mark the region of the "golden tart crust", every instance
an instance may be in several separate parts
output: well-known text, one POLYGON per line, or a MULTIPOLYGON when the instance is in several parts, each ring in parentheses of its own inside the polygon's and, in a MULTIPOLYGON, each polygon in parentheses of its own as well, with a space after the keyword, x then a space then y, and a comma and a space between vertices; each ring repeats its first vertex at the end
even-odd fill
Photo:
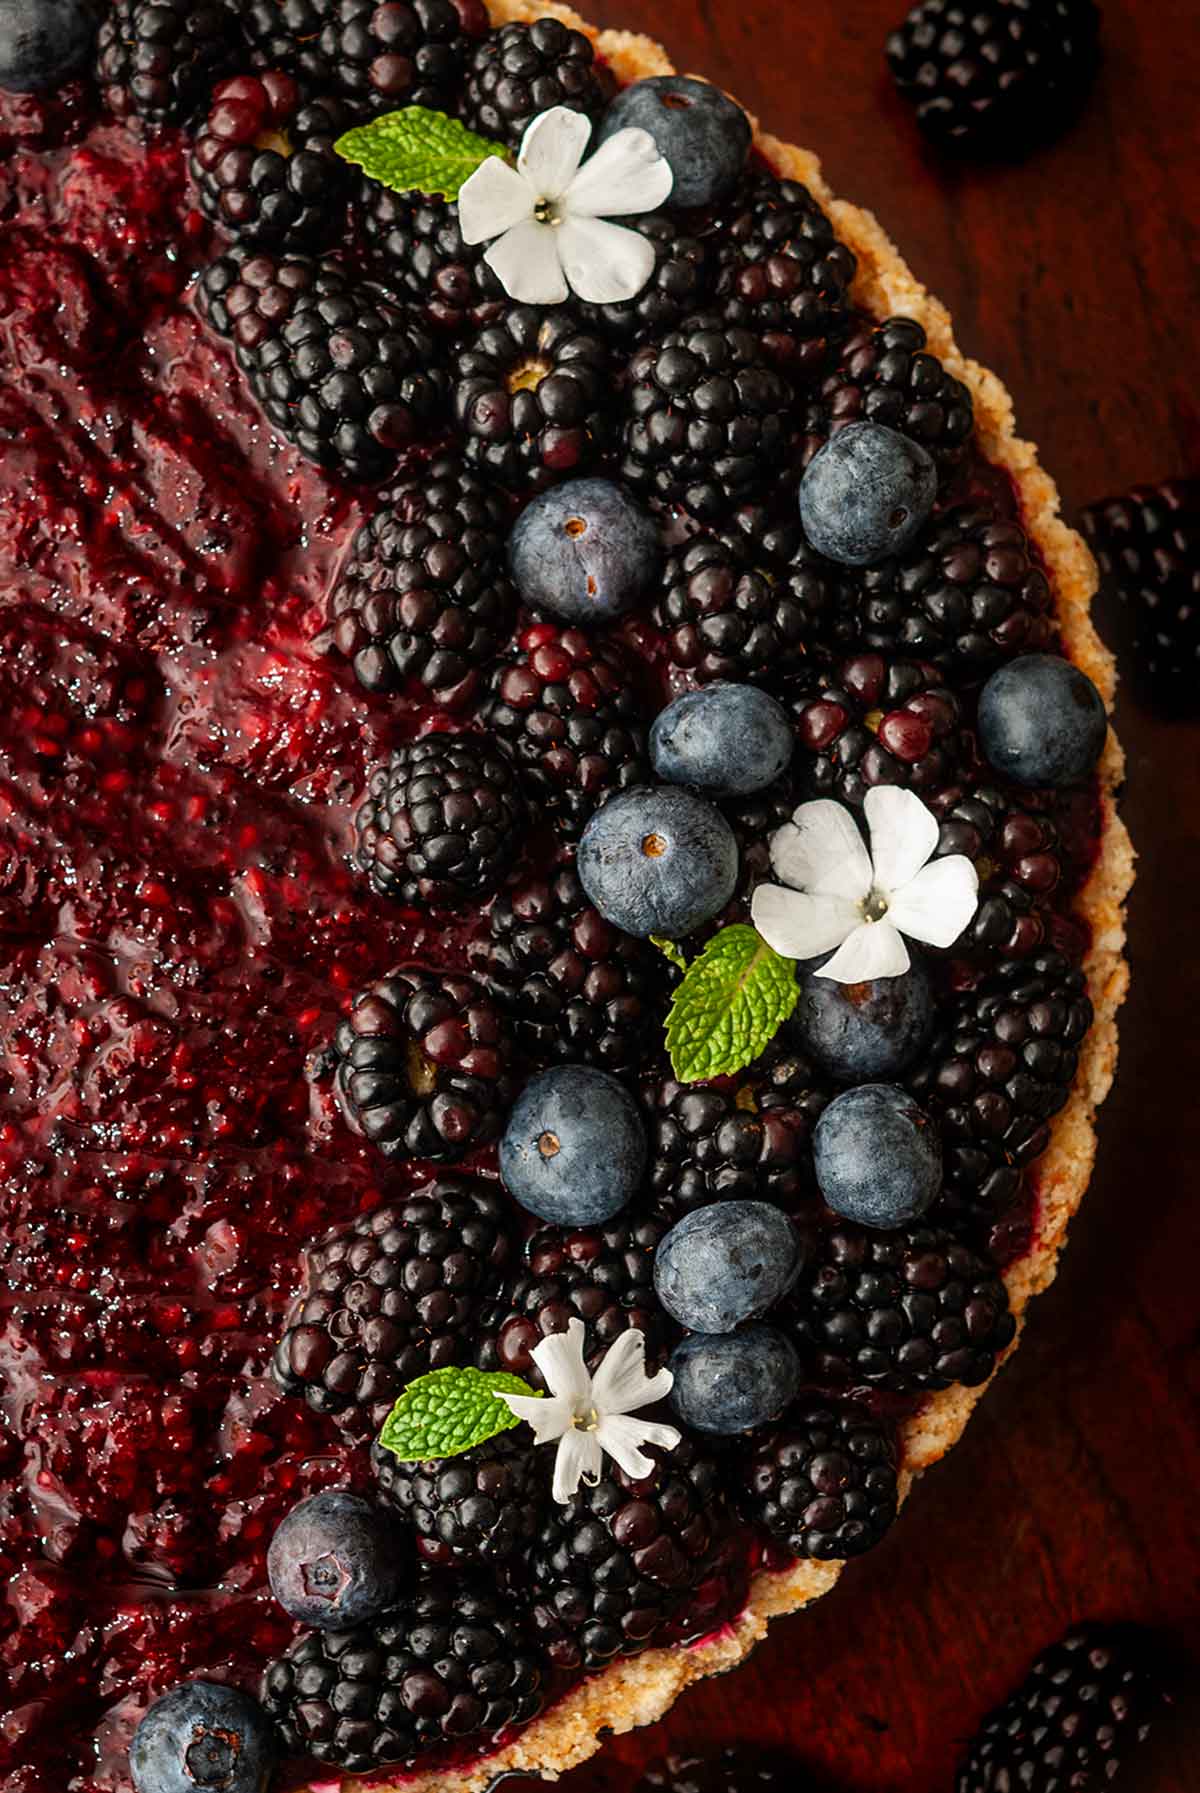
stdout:
MULTIPOLYGON (((1008 469, 1020 494, 1024 525, 1041 551, 1053 587, 1064 644, 1072 660, 1091 676, 1111 710, 1116 680, 1114 661, 1089 620, 1098 575, 1081 537, 1061 520, 1056 484, 1039 465, 1036 448, 1016 436, 1011 399, 996 375, 964 356, 955 343, 949 312, 916 278, 872 214, 831 194, 815 155, 767 135, 756 126, 755 144, 779 174, 803 183, 823 205, 859 264, 851 296, 862 309, 881 319, 901 313, 922 323, 932 350, 972 392, 978 436, 987 459, 1008 469)), ((720 1634, 698 1645, 650 1650, 614 1664, 582 1683, 501 1749, 468 1768, 400 1774, 394 1786, 406 1793, 481 1793, 504 1771, 553 1779, 597 1752, 602 1731, 621 1733, 658 1720, 690 1684, 735 1667, 765 1635, 770 1619, 796 1611, 834 1588, 844 1564, 802 1561, 785 1571, 758 1574, 744 1613, 720 1634)), ((1089 1182, 1096 1152, 1095 1113, 1111 1087, 1117 1056, 1116 1012, 1128 989, 1123 906, 1134 877, 1134 849, 1114 806, 1124 767, 1121 748, 1111 727, 1100 767, 1102 814, 1098 858, 1075 906, 1092 930, 1085 966, 1096 1019, 1083 1046, 1072 1096, 1053 1122, 1050 1146, 1039 1163, 1038 1231, 1034 1246, 1004 1276, 1019 1329, 1006 1357, 1016 1349, 1029 1301, 1052 1282, 1069 1223, 1089 1182)), ((569 8, 549 0, 486 0, 494 23, 554 16, 589 35, 623 83, 675 71, 663 48, 645 36, 623 31, 596 31, 569 8)), ((955 1387, 932 1396, 903 1429, 902 1495, 956 1443, 985 1388, 955 1387)), ((364 1784, 354 1776, 343 1778, 346 1792, 364 1784)), ((333 1775, 321 1777, 321 1793, 335 1783, 333 1775)))

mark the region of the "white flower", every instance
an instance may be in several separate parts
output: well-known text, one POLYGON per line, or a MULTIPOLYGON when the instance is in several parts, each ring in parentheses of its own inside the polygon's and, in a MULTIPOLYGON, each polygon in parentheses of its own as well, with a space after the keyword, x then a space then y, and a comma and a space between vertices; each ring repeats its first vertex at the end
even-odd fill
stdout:
POLYGON ((464 242, 471 245, 495 239, 484 258, 511 297, 524 304, 555 304, 567 300, 569 288, 585 301, 604 305, 633 298, 649 280, 656 262, 651 244, 642 233, 603 221, 608 217, 653 211, 665 201, 673 185, 673 172, 648 132, 634 128, 618 130, 580 167, 592 127, 589 118, 561 105, 537 116, 525 131, 515 169, 497 156, 487 157, 468 178, 458 193, 459 225, 464 242))
POLYGON ((582 1479, 593 1485, 600 1479, 604 1452, 611 1456, 624 1471, 638 1480, 651 1474, 656 1465, 640 1448, 647 1443, 674 1451, 682 1435, 673 1427, 627 1416, 669 1394, 674 1381, 671 1372, 663 1368, 652 1379, 645 1375, 645 1338, 640 1330, 628 1330, 610 1347, 593 1378, 589 1373, 583 1355, 585 1332, 583 1321, 571 1319, 567 1333, 546 1337, 531 1353, 550 1390, 550 1397, 498 1395, 516 1416, 532 1426, 538 1444, 559 1440, 552 1488, 554 1500, 565 1504, 575 1494, 582 1479))
POLYGON ((961 854, 930 862, 940 834, 935 816, 912 791, 882 785, 869 790, 864 807, 871 842, 869 853, 852 812, 834 801, 820 800, 802 804, 770 840, 771 865, 785 885, 760 884, 752 898, 752 920, 759 933, 776 952, 795 959, 809 959, 838 948, 818 974, 846 984, 903 974, 911 963, 903 935, 944 948, 960 936, 978 907, 978 877, 972 862, 961 854))

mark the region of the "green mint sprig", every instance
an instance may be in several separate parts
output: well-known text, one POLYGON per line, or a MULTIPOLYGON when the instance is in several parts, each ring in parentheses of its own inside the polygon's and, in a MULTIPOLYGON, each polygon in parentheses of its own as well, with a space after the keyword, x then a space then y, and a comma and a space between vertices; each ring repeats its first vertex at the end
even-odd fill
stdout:
POLYGON ((335 153, 397 193, 415 191, 454 200, 468 177, 490 156, 506 157, 505 146, 477 135, 459 121, 431 108, 415 105, 384 114, 343 134, 334 144, 335 153))
POLYGON ((519 1377, 506 1372, 483 1372, 471 1367, 450 1367, 426 1373, 409 1384, 398 1398, 380 1432, 379 1443, 404 1463, 434 1460, 457 1456, 522 1423, 497 1396, 502 1393, 533 1395, 537 1392, 519 1377))
POLYGON ((735 924, 720 931, 690 965, 677 989, 666 1022, 666 1042, 674 1074, 683 1084, 737 1072, 758 1057, 791 1014, 799 997, 795 961, 777 954, 750 924, 735 924))

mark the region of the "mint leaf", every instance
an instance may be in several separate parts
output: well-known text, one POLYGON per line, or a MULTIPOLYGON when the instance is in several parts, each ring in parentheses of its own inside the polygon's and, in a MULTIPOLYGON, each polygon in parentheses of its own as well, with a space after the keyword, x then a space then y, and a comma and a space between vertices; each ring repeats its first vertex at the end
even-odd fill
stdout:
POLYGON ((688 963, 685 955, 677 943, 665 937, 657 935, 650 935, 649 940, 671 963, 679 971, 686 974, 688 967, 688 963))
POLYGON ((794 1009, 799 994, 794 961, 778 955, 750 925, 738 924, 724 928, 694 961, 676 991, 666 1024, 666 1042, 675 1076, 684 1084, 738 1071, 759 1055, 794 1009))
POLYGON ((404 1463, 454 1457, 522 1423, 497 1397, 499 1393, 531 1395, 536 1393, 523 1379, 506 1372, 483 1372, 471 1367, 451 1367, 429 1372, 410 1383, 397 1400, 380 1433, 379 1443, 404 1463))
POLYGON ((460 122, 439 111, 415 105, 380 116, 343 134, 333 145, 337 154, 396 192, 416 191, 455 200, 465 180, 489 156, 506 156, 504 146, 473 133, 460 122))

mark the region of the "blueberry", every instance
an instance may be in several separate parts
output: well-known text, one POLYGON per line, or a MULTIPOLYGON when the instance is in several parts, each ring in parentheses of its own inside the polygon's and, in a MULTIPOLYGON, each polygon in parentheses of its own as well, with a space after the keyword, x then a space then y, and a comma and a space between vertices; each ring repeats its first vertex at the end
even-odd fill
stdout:
POLYGON ((715 1336, 696 1333, 677 1346, 668 1363, 675 1379, 669 1400, 677 1416, 687 1426, 703 1432, 728 1435, 749 1431, 776 1418, 794 1398, 801 1380, 801 1364, 794 1346, 784 1334, 758 1323, 735 1333, 715 1336))
POLYGON ((268 1551, 268 1575, 274 1597, 291 1617, 317 1628, 343 1628, 371 1619, 394 1605, 406 1580, 407 1554, 393 1516, 375 1504, 345 1490, 326 1490, 301 1501, 287 1514, 275 1532, 268 1551))
POLYGON ((978 738, 984 756, 996 770, 1027 786, 1058 787, 1080 783, 1090 775, 1099 758, 1106 738, 1107 720, 1104 702, 1090 678, 1064 658, 1047 654, 1032 654, 1013 659, 990 676, 980 695, 978 709, 978 738))
POLYGON ((835 1213, 869 1227, 887 1230, 901 1227, 923 1214, 938 1196, 942 1181, 942 1153, 938 1132, 928 1115, 907 1092, 887 1084, 865 1084, 837 1096, 821 1114, 813 1135, 813 1156, 818 1185, 827 1204, 835 1213))
POLYGON ((811 546, 832 561, 851 566, 870 566, 902 551, 921 529, 931 512, 937 493, 937 469, 932 457, 919 443, 885 426, 871 422, 859 422, 845 426, 824 445, 810 463, 801 480, 799 498, 801 520, 811 546))
POLYGON ((755 686, 715 682, 677 698, 657 716, 650 733, 650 750, 655 773, 668 783, 698 786, 719 796, 737 796, 759 791, 771 784, 789 764, 793 749, 793 734, 787 714, 775 698, 755 686))
POLYGON ((688 1330, 713 1334, 730 1332, 745 1321, 762 1316, 787 1292, 804 1266, 803 1239, 786 1215, 770 1203, 732 1200, 700 1207, 679 1220, 659 1243, 654 1264, 655 1290, 664 1309, 688 1330))
POLYGON ((659 532, 653 518, 638 506, 622 488, 603 478, 566 481, 533 499, 519 517, 510 536, 508 552, 511 574, 523 600, 533 607, 581 624, 610 622, 630 610, 653 582, 662 560, 659 532))
POLYGON ((644 937, 659 933, 674 938, 687 935, 721 911, 733 896, 738 874, 738 848, 728 821, 710 802, 677 786, 636 787, 611 798, 589 819, 578 849, 577 872, 589 900, 604 917, 626 933, 644 937))
POLYGON ((506 1187, 523 1207, 543 1220, 564 1227, 596 1226, 610 1219, 626 1206, 641 1182, 647 1155, 646 1134, 636 1103, 623 1084, 605 1070, 571 1065, 548 1069, 527 1082, 513 1108, 499 1148, 500 1172, 506 1187))
POLYGON ((134 1732, 129 1754, 132 1778, 138 1793, 195 1793, 206 1788, 218 1793, 264 1793, 275 1765, 276 1739, 272 1724, 258 1702, 242 1690, 199 1680, 179 1685, 157 1700, 148 1710, 134 1732))
POLYGON ((668 202, 672 207, 706 206, 730 194, 745 164, 752 138, 751 124, 745 112, 717 88, 704 81, 673 75, 643 79, 621 90, 601 120, 598 142, 603 143, 617 131, 634 126, 648 131, 673 170, 674 182, 668 202))
POLYGON ((98 20, 90 0, 0 0, 0 87, 15 92, 33 92, 56 86, 74 74, 89 58, 98 20))
POLYGON ((815 963, 798 968, 799 998, 786 1028, 789 1038, 837 1081, 849 1083, 870 1082, 900 1073, 914 1062, 929 1039, 935 1022, 934 996, 927 970, 915 957, 906 974, 849 985, 821 976, 815 963))

